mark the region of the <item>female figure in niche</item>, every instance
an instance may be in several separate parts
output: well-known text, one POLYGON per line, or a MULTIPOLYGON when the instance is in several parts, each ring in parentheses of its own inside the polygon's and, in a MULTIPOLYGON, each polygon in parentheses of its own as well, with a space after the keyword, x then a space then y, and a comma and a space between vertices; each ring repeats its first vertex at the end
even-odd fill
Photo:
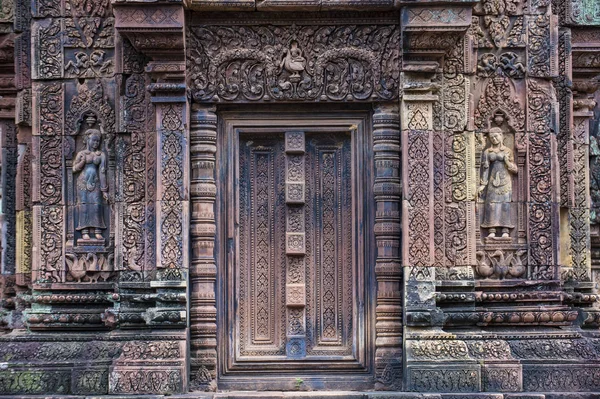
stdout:
POLYGON ((89 129, 85 132, 86 138, 86 148, 77 154, 73 166, 73 173, 79 173, 76 183, 77 206, 78 222, 76 230, 81 231, 83 240, 91 240, 90 235, 93 234, 96 240, 103 240, 102 230, 106 228, 104 220, 103 204, 102 200, 108 201, 108 195, 106 155, 100 148, 102 136, 100 131, 95 129, 89 129))
POLYGON ((501 228, 502 238, 509 238, 509 230, 515 227, 511 221, 512 182, 512 178, 511 174, 516 174, 518 170, 514 160, 512 151, 504 145, 503 140, 504 139, 502 129, 494 127, 490 129, 489 138, 492 145, 483 152, 481 166, 482 170, 481 183, 478 191, 481 196, 486 190, 483 211, 483 220, 481 224, 481 228, 488 228, 488 238, 496 238, 497 230, 501 228))

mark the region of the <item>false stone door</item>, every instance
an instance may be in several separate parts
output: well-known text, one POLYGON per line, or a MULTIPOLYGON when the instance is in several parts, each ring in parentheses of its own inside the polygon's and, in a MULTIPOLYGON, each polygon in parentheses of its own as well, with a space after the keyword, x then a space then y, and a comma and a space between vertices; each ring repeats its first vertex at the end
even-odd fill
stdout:
POLYGON ((303 375, 302 384, 309 384, 312 372, 316 380, 332 372, 340 383, 348 376, 348 383, 355 384, 366 379, 371 369, 369 342, 372 335, 366 317, 372 310, 370 266, 373 258, 368 227, 372 225, 371 208, 368 204, 371 197, 370 134, 367 114, 347 112, 343 114, 295 113, 223 114, 219 151, 220 166, 219 170, 222 231, 221 267, 222 307, 228 311, 221 324, 220 386, 237 388, 264 387, 259 381, 270 381, 272 389, 297 388, 298 381, 289 376, 303 375))

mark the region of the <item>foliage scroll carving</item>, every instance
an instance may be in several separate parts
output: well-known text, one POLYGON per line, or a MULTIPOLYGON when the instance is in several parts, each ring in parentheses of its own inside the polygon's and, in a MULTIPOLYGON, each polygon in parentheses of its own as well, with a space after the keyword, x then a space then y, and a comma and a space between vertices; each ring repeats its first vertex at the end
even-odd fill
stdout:
POLYGON ((333 26, 295 25, 285 27, 269 25, 255 26, 193 26, 188 33, 188 55, 189 86, 193 98, 198 101, 295 101, 393 100, 399 97, 400 87, 400 32, 397 25, 349 25, 333 26))

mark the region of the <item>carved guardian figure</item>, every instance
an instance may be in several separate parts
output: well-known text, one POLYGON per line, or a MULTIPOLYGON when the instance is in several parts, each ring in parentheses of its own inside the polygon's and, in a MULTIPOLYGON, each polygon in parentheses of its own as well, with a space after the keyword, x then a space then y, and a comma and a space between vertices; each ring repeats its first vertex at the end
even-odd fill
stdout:
POLYGON ((86 148, 77 154, 73 166, 73 173, 79 173, 76 183, 77 207, 78 222, 76 229, 81 232, 83 240, 91 240, 91 234, 93 234, 96 240, 103 240, 102 230, 106 229, 103 210, 103 200, 108 201, 107 168, 106 156, 100 146, 102 137, 101 132, 95 129, 89 129, 85 132, 86 140, 86 148))
POLYGON ((498 126, 490 129, 489 137, 491 145, 484 152, 482 156, 481 168, 482 172, 479 194, 484 200, 482 228, 488 229, 488 238, 496 238, 497 229, 501 229, 502 238, 508 239, 510 230, 514 227, 511 220, 512 182, 512 174, 517 174, 517 167, 515 163, 512 150, 505 146, 503 142, 504 138, 502 130, 498 126))

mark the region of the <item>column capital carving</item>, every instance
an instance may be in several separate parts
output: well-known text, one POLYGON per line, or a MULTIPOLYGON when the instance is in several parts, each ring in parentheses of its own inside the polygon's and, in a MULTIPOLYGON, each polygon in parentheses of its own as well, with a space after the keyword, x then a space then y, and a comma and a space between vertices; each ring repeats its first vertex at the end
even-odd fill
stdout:
POLYGON ((149 5, 145 3, 128 1, 114 4, 115 26, 118 32, 128 38, 135 49, 154 60, 168 61, 173 60, 184 60, 184 9, 183 4, 179 2, 166 4, 162 3, 149 5))
MULTIPOLYGON (((472 4, 464 2, 446 2, 442 5, 431 5, 424 2, 410 2, 410 6, 404 2, 401 13, 401 25, 403 33, 403 49, 405 56, 425 55, 433 60, 455 47, 457 42, 463 37, 471 25, 472 17, 472 4)), ((414 71, 424 68, 426 72, 430 70, 431 65, 411 65, 414 71)))

